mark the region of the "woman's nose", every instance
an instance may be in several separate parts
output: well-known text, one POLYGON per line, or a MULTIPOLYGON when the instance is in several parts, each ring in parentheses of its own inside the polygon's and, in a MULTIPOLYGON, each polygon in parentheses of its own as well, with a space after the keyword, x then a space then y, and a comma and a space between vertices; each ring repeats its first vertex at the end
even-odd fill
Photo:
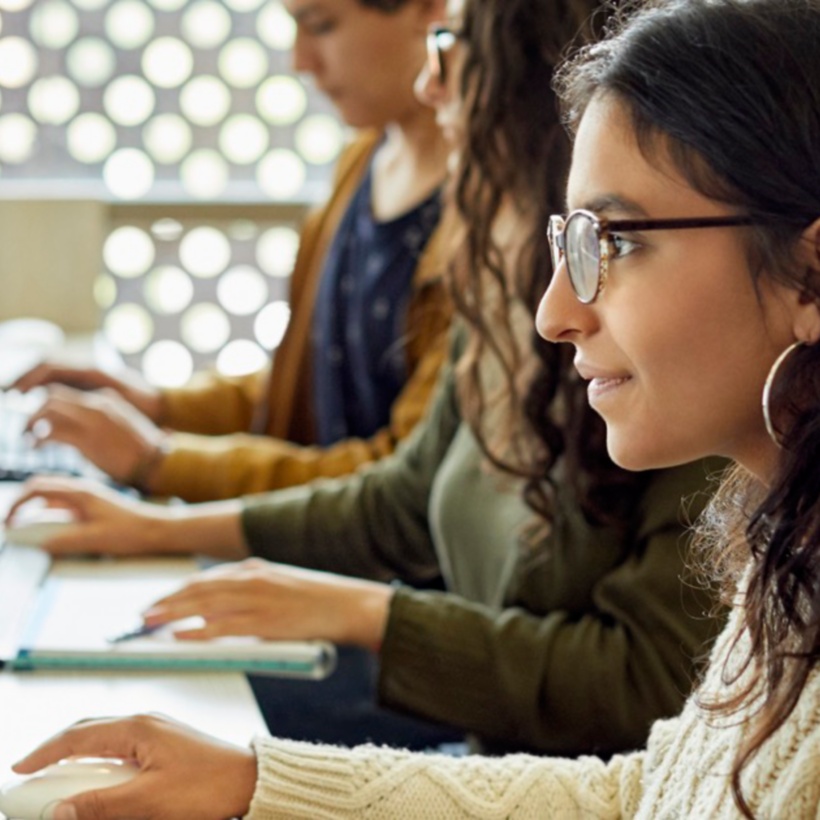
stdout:
POLYGON ((541 336, 551 342, 574 342, 579 336, 592 332, 595 321, 594 310, 577 299, 566 272, 566 263, 563 259, 554 272, 548 287, 539 304, 536 316, 536 329, 541 336))
POLYGON ((422 104, 436 108, 448 100, 448 92, 446 86, 441 80, 440 76, 434 75, 430 68, 429 64, 425 63, 417 77, 414 86, 415 95, 422 104))

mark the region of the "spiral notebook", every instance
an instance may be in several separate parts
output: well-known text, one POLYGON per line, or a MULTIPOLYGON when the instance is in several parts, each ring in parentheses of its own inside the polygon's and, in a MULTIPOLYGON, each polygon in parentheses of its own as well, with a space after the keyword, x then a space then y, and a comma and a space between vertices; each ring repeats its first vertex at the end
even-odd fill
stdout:
POLYGON ((149 604, 177 588, 197 567, 188 558, 108 561, 57 561, 44 580, 22 628, 16 652, 6 659, 7 665, 16 670, 54 669, 74 669, 206 671, 224 671, 319 679, 328 675, 334 667, 336 655, 334 645, 321 641, 267 641, 249 637, 233 637, 194 642, 176 640, 169 628, 144 637, 117 643, 111 643, 111 637, 129 631, 139 621, 139 615, 149 604))

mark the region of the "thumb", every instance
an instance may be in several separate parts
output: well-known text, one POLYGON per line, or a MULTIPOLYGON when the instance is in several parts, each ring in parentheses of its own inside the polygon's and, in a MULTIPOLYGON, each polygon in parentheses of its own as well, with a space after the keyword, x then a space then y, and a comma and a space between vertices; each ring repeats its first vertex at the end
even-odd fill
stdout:
POLYGON ((137 816, 134 807, 134 793, 127 788, 113 787, 89 791, 77 794, 68 799, 61 802, 54 808, 53 820, 120 820, 137 816))
POLYGON ((53 816, 54 820, 78 820, 78 815, 77 810, 74 804, 67 802, 62 802, 54 809, 53 816))
POLYGON ((79 794, 58 804, 55 808, 53 814, 53 820, 114 820, 115 815, 108 810, 99 793, 95 791, 79 794))

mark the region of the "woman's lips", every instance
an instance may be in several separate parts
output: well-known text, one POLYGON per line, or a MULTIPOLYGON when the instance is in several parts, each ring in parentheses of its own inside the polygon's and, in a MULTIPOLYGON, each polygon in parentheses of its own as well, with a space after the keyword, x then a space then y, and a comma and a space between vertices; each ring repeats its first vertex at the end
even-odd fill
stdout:
POLYGON ((618 390, 630 381, 632 377, 626 376, 621 376, 617 377, 594 377, 589 382, 587 390, 589 399, 591 403, 598 399, 611 394, 618 390))

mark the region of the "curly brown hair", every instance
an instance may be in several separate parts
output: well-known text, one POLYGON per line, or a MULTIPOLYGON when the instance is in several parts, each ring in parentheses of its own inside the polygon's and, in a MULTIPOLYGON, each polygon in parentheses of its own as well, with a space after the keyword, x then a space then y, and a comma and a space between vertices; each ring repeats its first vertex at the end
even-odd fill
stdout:
POLYGON ((465 234, 450 277, 453 300, 472 332, 457 370, 461 409, 488 461, 498 469, 525 479, 525 501, 546 521, 553 519, 553 467, 560 456, 566 464, 561 480, 573 483, 589 520, 617 523, 629 517, 647 475, 630 474, 614 465, 606 453, 604 424, 588 406, 585 385, 573 373, 565 347, 544 342, 534 331, 534 315, 552 272, 545 230, 550 214, 562 211, 571 149, 551 87, 554 71, 570 45, 589 42, 605 21, 609 10, 597 12, 599 0, 471 0, 467 3, 461 35, 467 46, 461 87, 465 106, 466 137, 453 189, 465 234), (512 202, 516 225, 510 246, 500 246, 499 221, 512 202), (488 358, 495 361, 503 377, 491 387, 483 376, 488 358))
MULTIPOLYGON (((796 253, 803 233, 820 215, 820 48, 820 2, 816 0, 647 0, 628 10, 603 42, 587 48, 561 69, 557 85, 569 125, 574 128, 593 96, 610 93, 627 107, 640 148, 650 161, 662 151, 694 189, 753 218, 759 225, 747 231, 747 256, 754 281, 767 276, 799 292, 802 299, 820 304, 820 264, 809 265, 796 253)), ((737 693, 701 705, 716 714, 752 711, 752 733, 735 758, 731 779, 734 798, 745 817, 755 816, 743 793, 740 774, 793 711, 820 656, 820 343, 795 350, 780 371, 772 409, 782 443, 779 465, 767 485, 738 467, 722 486, 701 524, 701 536, 731 593, 742 582, 744 597, 742 617, 750 648, 735 640, 732 651, 734 664, 723 666, 724 681, 738 685, 737 693), (740 682, 749 671, 748 686, 740 682)))

